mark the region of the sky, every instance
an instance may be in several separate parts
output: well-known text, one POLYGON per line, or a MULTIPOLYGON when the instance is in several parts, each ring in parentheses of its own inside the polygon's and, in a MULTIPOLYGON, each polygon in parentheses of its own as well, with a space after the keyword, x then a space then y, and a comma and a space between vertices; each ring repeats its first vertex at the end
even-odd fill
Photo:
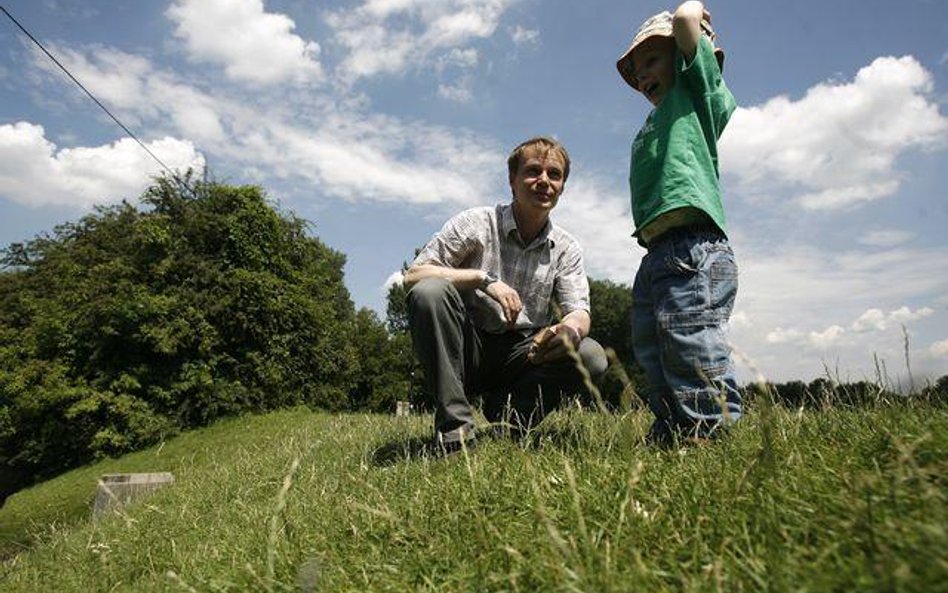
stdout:
MULTIPOLYGON (((346 282, 355 304, 384 314, 386 286, 448 217, 464 208, 510 201, 505 157, 516 144, 534 135, 552 135, 565 144, 573 167, 553 219, 582 242, 589 276, 631 285, 643 250, 632 240, 627 168, 631 141, 651 107, 622 82, 614 67, 642 20, 673 5, 627 0, 0 0, 5 7, 166 164, 175 169, 195 168, 224 183, 260 185, 278 207, 311 221, 311 233, 347 256, 346 282)), ((904 388, 948 373, 948 4, 945 0, 722 0, 706 4, 726 56, 724 76, 739 105, 720 141, 720 163, 729 234, 738 258, 741 284, 729 332, 742 379, 809 380, 822 376, 845 381, 882 378, 904 388)), ((26 240, 104 204, 136 199, 161 168, 0 14, 0 247, 26 240)))

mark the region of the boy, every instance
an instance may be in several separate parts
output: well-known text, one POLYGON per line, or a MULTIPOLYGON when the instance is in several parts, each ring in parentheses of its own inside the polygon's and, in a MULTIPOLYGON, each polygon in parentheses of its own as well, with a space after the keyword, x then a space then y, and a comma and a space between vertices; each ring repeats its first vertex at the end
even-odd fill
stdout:
POLYGON ((711 439, 722 425, 734 422, 741 416, 741 403, 725 331, 737 290, 737 267, 727 237, 718 176, 717 141, 736 105, 722 78, 723 52, 715 48, 710 16, 700 1, 686 1, 672 15, 666 11, 645 20, 616 66, 625 81, 655 106, 633 142, 629 181, 636 238, 647 250, 634 280, 632 329, 634 354, 650 380, 649 405, 656 418, 646 438, 649 443, 666 446, 682 439, 711 439))

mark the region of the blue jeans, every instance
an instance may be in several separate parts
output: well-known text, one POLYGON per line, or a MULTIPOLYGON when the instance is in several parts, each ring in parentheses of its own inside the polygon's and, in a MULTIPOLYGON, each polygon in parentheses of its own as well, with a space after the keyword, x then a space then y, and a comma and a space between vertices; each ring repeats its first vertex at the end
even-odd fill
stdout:
POLYGON ((724 235, 717 231, 673 229, 652 242, 637 272, 633 288, 632 337, 636 360, 646 373, 649 383, 648 403, 658 423, 663 423, 680 434, 710 437, 721 425, 736 421, 742 414, 741 397, 737 387, 726 330, 738 287, 738 272, 732 249, 724 235))

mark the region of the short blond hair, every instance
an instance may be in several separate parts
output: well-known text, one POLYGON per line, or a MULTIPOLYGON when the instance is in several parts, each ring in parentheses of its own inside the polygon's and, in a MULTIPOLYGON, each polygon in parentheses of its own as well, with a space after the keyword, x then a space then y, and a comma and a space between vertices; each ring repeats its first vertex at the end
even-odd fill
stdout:
POLYGON ((537 136, 523 142, 513 149, 507 160, 509 178, 515 176, 522 161, 522 157, 527 148, 537 147, 548 152, 552 151, 558 154, 562 159, 564 164, 563 177, 564 183, 568 177, 570 169, 570 159, 568 153, 563 145, 553 138, 544 136, 537 136))

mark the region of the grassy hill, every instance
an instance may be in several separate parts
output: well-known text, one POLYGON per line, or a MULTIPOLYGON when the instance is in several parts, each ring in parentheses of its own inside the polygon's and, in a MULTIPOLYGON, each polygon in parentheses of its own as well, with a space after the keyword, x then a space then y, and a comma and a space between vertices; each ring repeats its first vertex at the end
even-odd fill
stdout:
POLYGON ((762 407, 719 444, 662 452, 639 445, 649 419, 641 411, 618 417, 574 411, 553 415, 525 445, 486 438, 472 454, 439 461, 421 451, 431 419, 319 414, 300 409, 231 420, 187 434, 152 449, 79 469, 14 495, 0 512, 0 548, 4 558, 0 583, 2 591, 761 591, 948 591, 948 476, 948 415, 943 407, 907 405, 806 414, 762 407), (173 471, 177 482, 141 503, 95 524, 88 520, 96 479, 101 474, 128 471, 173 471))

